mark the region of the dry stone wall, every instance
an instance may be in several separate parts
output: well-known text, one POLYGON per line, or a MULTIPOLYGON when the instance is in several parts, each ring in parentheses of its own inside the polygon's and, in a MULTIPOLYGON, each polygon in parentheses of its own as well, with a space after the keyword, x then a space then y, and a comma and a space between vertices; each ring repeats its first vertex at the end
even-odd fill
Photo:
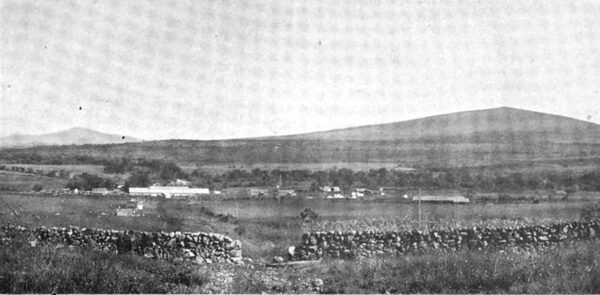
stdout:
POLYGON ((589 222, 575 222, 556 224, 548 226, 528 226, 512 228, 492 228, 480 227, 445 230, 394 232, 353 231, 349 232, 316 232, 303 234, 301 245, 296 247, 291 255, 293 260, 311 260, 325 257, 342 258, 367 257, 377 255, 396 255, 409 252, 416 252, 428 249, 453 250, 470 249, 482 250, 488 248, 498 248, 502 249, 515 248, 542 248, 571 241, 597 238, 597 234, 600 230, 600 221, 591 221, 589 222))
POLYGON ((241 241, 234 240, 227 236, 213 233, 168 232, 153 232, 106 230, 73 227, 61 228, 54 227, 48 228, 44 227, 33 229, 11 225, 1 225, 0 230, 0 243, 10 243, 17 234, 27 234, 29 243, 33 246, 44 245, 54 245, 72 247, 87 247, 95 250, 108 251, 118 253, 129 253, 157 259, 172 260, 190 260, 197 263, 238 262, 242 259, 241 241))

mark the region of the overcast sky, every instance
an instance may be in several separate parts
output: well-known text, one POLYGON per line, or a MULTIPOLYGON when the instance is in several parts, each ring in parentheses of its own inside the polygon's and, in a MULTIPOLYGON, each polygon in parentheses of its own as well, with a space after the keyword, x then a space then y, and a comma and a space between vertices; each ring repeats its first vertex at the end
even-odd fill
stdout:
POLYGON ((185 138, 206 139, 277 135, 404 120, 457 111, 508 106, 564 115, 600 124, 600 1, 370 1, 366 0, 324 1, 162 1, 60 1, 1 0, 1 38, 0 53, 2 93, 0 107, 0 136, 15 133, 47 133, 78 126, 147 139, 185 138))

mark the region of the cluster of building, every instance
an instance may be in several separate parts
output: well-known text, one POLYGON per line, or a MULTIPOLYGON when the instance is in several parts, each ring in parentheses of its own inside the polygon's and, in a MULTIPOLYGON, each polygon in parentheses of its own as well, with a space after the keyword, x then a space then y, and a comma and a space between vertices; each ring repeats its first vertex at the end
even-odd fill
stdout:
POLYGON ((210 190, 207 188, 192 188, 185 186, 153 186, 149 187, 129 187, 129 195, 134 196, 146 196, 157 197, 161 196, 166 198, 179 197, 186 197, 196 195, 205 195, 210 194, 210 190))
MULTIPOLYGON (((317 193, 318 197, 328 199, 354 199, 363 198, 368 195, 373 195, 377 192, 364 188, 356 188, 350 192, 343 192, 341 188, 337 186, 322 186, 317 193)), ((249 197, 253 198, 274 197, 280 198, 287 197, 297 197, 301 195, 306 195, 307 198, 315 198, 315 195, 311 195, 310 193, 306 193, 306 190, 301 190, 276 188, 248 188, 249 197)))
MULTIPOLYGON (((370 189, 358 187, 351 190, 343 190, 338 186, 326 186, 319 187, 317 191, 300 188, 260 187, 248 188, 247 193, 252 198, 281 198, 298 197, 330 199, 360 199, 369 196, 384 196, 388 194, 400 196, 407 201, 419 202, 463 204, 471 202, 469 198, 459 195, 454 194, 442 195, 433 195, 427 194, 421 195, 414 192, 409 195, 404 193, 399 193, 397 188, 388 188, 370 189)), ((165 185, 162 185, 158 183, 148 187, 130 187, 126 193, 121 185, 118 189, 94 188, 89 191, 83 191, 64 189, 60 190, 57 194, 73 194, 96 195, 106 196, 109 195, 128 195, 134 197, 163 197, 168 199, 173 198, 183 198, 206 195, 221 195, 220 191, 211 191, 207 188, 200 188, 192 187, 189 181, 177 179, 165 185)))
POLYGON ((376 189, 358 188, 354 188, 350 191, 344 190, 337 186, 322 186, 318 188, 318 192, 308 192, 304 190, 285 189, 275 188, 249 188, 248 193, 251 198, 273 197, 292 197, 303 196, 310 199, 318 198, 327 199, 359 199, 372 196, 377 196, 396 195, 404 199, 408 202, 417 202, 419 201, 429 203, 444 203, 461 204, 470 203, 470 199, 464 196, 453 194, 433 195, 427 194, 420 196, 415 192, 406 192, 402 193, 398 192, 397 188, 382 188, 376 189))
POLYGON ((135 199, 131 199, 125 204, 118 206, 120 207, 115 210, 115 215, 120 216, 143 216, 144 214, 144 200, 135 199))

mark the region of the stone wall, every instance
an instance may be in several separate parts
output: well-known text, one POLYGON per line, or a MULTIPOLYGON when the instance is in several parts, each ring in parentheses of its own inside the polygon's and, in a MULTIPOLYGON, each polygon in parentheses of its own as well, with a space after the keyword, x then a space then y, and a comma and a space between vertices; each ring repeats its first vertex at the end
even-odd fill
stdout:
POLYGON ((533 226, 510 228, 466 228, 450 230, 433 230, 426 232, 417 231, 397 232, 375 232, 371 231, 357 232, 324 232, 304 233, 301 244, 295 248, 291 254, 293 260, 310 260, 324 257, 343 258, 366 257, 376 255, 395 255, 429 249, 451 250, 497 248, 501 249, 516 248, 541 248, 572 241, 596 238, 600 228, 600 221, 592 221, 588 222, 575 222, 556 224, 548 226, 533 226))
POLYGON ((52 245, 72 247, 87 247, 95 250, 108 251, 118 253, 129 253, 157 259, 174 260, 190 260, 200 264, 218 262, 239 262, 242 258, 241 242, 224 235, 211 233, 169 232, 148 232, 93 229, 73 227, 63 228, 52 227, 48 228, 43 227, 34 229, 11 225, 1 225, 0 230, 0 243, 9 243, 19 234, 26 235, 31 246, 46 245, 52 245))

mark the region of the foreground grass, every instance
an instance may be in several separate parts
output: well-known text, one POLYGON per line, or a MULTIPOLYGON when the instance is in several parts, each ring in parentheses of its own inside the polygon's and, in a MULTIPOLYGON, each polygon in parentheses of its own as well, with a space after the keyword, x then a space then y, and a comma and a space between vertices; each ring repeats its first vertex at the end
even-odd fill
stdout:
POLYGON ((119 255, 108 253, 96 252, 85 249, 74 249, 45 247, 37 248, 30 248, 19 242, 10 246, 4 245, 0 247, 0 293, 160 293, 198 293, 201 286, 206 283, 207 275, 193 266, 181 264, 176 264, 127 255, 119 255))
POLYGON ((233 279, 229 284, 213 292, 254 293, 305 293, 313 291, 313 283, 319 278, 323 283, 319 290, 323 293, 556 293, 600 293, 600 241, 576 243, 542 251, 507 253, 492 251, 465 251, 445 253, 435 252, 409 254, 398 257, 375 258, 351 261, 327 260, 314 266, 297 269, 268 269, 258 263, 253 268, 248 265, 214 265, 215 268, 147 259, 140 257, 95 252, 84 249, 53 248, 47 247, 30 248, 20 244, 0 246, 0 293, 144 293, 201 293, 207 291, 203 287, 213 283, 214 276, 226 275, 233 279))
POLYGON ((322 265, 320 270, 324 283, 323 293, 382 293, 386 292, 397 293, 600 293, 600 241, 578 243, 537 252, 517 253, 484 252, 472 251, 445 253, 413 254, 392 259, 371 259, 360 261, 330 261, 322 265))

